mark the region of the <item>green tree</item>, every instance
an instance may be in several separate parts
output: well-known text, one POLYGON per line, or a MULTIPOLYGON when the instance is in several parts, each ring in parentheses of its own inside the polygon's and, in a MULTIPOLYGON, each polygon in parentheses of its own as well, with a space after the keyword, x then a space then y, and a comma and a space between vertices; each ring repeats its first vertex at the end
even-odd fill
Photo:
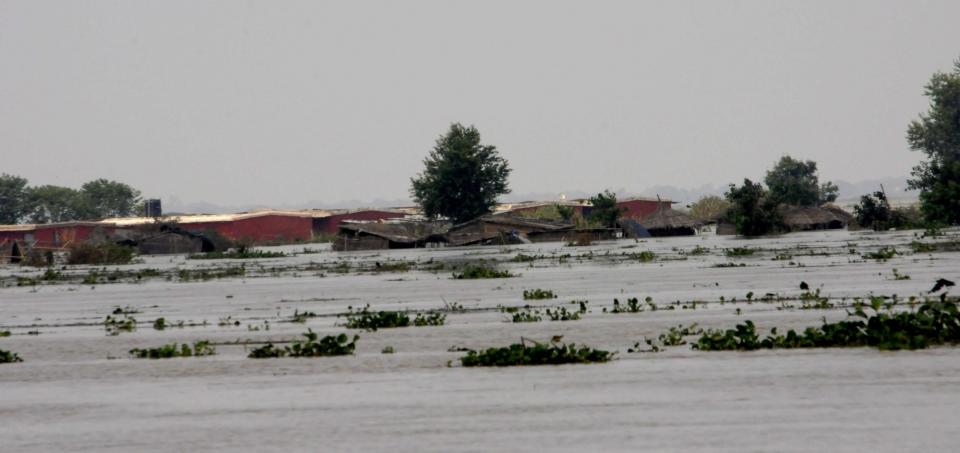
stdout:
POLYGON ((33 187, 28 189, 28 195, 30 208, 28 217, 32 223, 42 223, 61 222, 86 218, 90 216, 85 197, 81 192, 71 188, 49 185, 33 187))
POLYGON ((506 160, 501 157, 494 146, 481 144, 480 134, 474 126, 465 127, 457 123, 451 125, 449 131, 438 139, 428 157, 423 162, 426 169, 412 180, 411 195, 422 208, 426 216, 432 218, 444 216, 457 223, 463 222, 490 213, 499 196, 510 192, 508 178, 511 171, 506 160))
POLYGON ((930 100, 930 109, 917 120, 912 121, 907 130, 907 139, 912 151, 922 151, 928 159, 913 168, 909 188, 921 190, 919 198, 922 212, 928 222, 951 224, 960 224, 960 59, 957 59, 953 72, 948 73, 938 72, 933 75, 930 81, 925 87, 925 94, 930 100))
POLYGON ((101 178, 84 184, 80 189, 85 203, 83 217, 87 219, 93 219, 130 216, 139 213, 140 192, 126 184, 101 178))
POLYGON ((800 206, 815 206, 836 200, 838 188, 831 182, 827 182, 821 185, 817 174, 817 163, 811 160, 799 161, 785 154, 775 165, 772 169, 768 171, 764 181, 769 189, 769 196, 772 202, 777 204, 782 203, 800 206))
POLYGON ((731 184, 728 191, 725 195, 731 206, 727 213, 727 217, 735 226, 738 234, 746 236, 758 236, 768 234, 779 229, 782 221, 777 210, 777 204, 769 195, 761 183, 755 183, 745 178, 742 187, 731 184))
POLYGON ((714 221, 726 213, 732 204, 722 197, 714 195, 708 195, 701 198, 690 206, 690 214, 695 218, 702 221, 714 221))
POLYGON ((28 179, 4 173, 0 175, 0 224, 15 224, 20 222, 25 216, 29 210, 29 201, 27 193, 27 189, 28 179))
POLYGON ((617 206, 616 194, 606 190, 602 193, 599 193, 594 197, 589 200, 592 206, 589 216, 591 221, 608 228, 614 228, 622 214, 627 210, 617 206))
POLYGON ((863 195, 859 204, 854 206, 854 210, 858 224, 862 227, 869 227, 876 231, 880 231, 888 229, 895 226, 893 222, 894 218, 892 210, 884 192, 878 191, 870 195, 863 195))

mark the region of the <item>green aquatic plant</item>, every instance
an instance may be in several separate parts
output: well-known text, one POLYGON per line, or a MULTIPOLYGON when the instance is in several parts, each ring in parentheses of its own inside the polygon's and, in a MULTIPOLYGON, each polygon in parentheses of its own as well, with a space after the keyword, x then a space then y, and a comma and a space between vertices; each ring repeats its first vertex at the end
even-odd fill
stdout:
POLYGON ((165 318, 161 317, 155 320, 153 324, 153 328, 156 330, 164 330, 167 326, 165 318))
POLYGON ((189 255, 187 259, 200 260, 227 259, 248 259, 271 258, 279 258, 288 256, 284 252, 255 250, 242 247, 234 250, 224 251, 215 251, 189 255))
POLYGON ((608 362, 616 353, 583 346, 578 348, 575 344, 562 344, 556 343, 546 344, 534 342, 533 346, 527 346, 524 341, 505 347, 495 347, 480 351, 468 351, 466 356, 461 358, 461 364, 465 367, 491 367, 543 365, 578 364, 608 362))
POLYGON ((0 364, 7 363, 14 363, 23 361, 17 353, 12 352, 0 349, 0 364))
POLYGON ((733 257, 750 256, 754 254, 756 250, 746 247, 734 247, 723 250, 726 257, 733 257))
POLYGON ((112 336, 116 336, 123 332, 131 332, 136 330, 136 319, 126 313, 117 316, 107 315, 103 323, 105 329, 108 335, 112 336))
POLYGON ((698 340, 693 348, 706 351, 772 349, 779 348, 874 347, 882 350, 921 349, 934 345, 960 343, 960 314, 955 301, 949 301, 943 295, 940 301, 926 301, 915 311, 892 312, 893 304, 888 305, 885 312, 880 310, 884 307, 883 297, 872 297, 870 307, 874 313, 867 313, 864 304, 856 304, 855 311, 850 313, 851 319, 832 323, 825 322, 819 327, 809 327, 799 333, 792 329, 782 336, 774 328, 765 339, 760 339, 753 322, 749 320, 730 330, 708 330, 698 340))
POLYGON ((348 306, 348 313, 345 315, 346 319, 345 327, 353 329, 364 329, 372 331, 382 328, 391 328, 408 327, 410 324, 410 317, 405 313, 397 311, 370 311, 368 305, 358 310, 348 306))
POLYGON ((549 317, 551 321, 569 321, 580 320, 582 312, 573 310, 569 310, 565 307, 560 307, 552 310, 549 308, 545 310, 545 314, 549 317))
POLYGON ((463 268, 462 273, 453 273, 452 278, 457 280, 466 279, 481 279, 506 278, 515 277, 515 275, 506 270, 499 270, 494 268, 481 265, 468 265, 463 268))
POLYGON ((215 355, 216 353, 215 347, 208 341, 196 341, 192 346, 186 343, 182 344, 173 343, 154 348, 135 348, 130 350, 129 354, 137 358, 150 359, 159 359, 179 357, 195 357, 215 355))
POLYGON ((442 313, 436 312, 424 314, 417 314, 413 322, 414 326, 441 326, 445 324, 446 315, 442 313))
POLYGON ((538 322, 543 321, 539 311, 535 310, 529 310, 527 311, 521 311, 513 312, 511 319, 513 323, 538 322))
POLYGON ((537 288, 538 289, 526 290, 523 291, 523 300, 537 300, 550 299, 557 298, 557 295, 551 290, 545 290, 537 288))
MULTIPOLYGON (((698 327, 697 322, 687 326, 679 325, 675 327, 670 327, 669 330, 658 335, 657 339, 645 338, 644 341, 649 349, 645 350, 652 352, 660 352, 666 347, 678 346, 687 344, 685 338, 689 336, 702 334, 704 330, 698 327)), ((636 342, 632 348, 628 349, 628 353, 641 352, 645 352, 640 347, 640 342, 636 342)))
POLYGON ((271 342, 248 353, 248 358, 312 357, 351 355, 355 351, 356 343, 360 336, 355 335, 351 341, 347 335, 342 333, 336 336, 328 335, 318 340, 318 334, 309 329, 306 333, 301 334, 307 339, 300 341, 295 341, 283 348, 277 348, 271 342))
POLYGON ((892 258, 898 254, 897 250, 893 247, 886 246, 876 250, 878 251, 868 253, 862 256, 863 259, 872 259, 878 261, 886 261, 892 258))
POLYGON ((315 313, 309 311, 299 312, 296 308, 294 313, 291 317, 290 322, 295 323, 305 323, 308 318, 313 318, 319 316, 315 313))

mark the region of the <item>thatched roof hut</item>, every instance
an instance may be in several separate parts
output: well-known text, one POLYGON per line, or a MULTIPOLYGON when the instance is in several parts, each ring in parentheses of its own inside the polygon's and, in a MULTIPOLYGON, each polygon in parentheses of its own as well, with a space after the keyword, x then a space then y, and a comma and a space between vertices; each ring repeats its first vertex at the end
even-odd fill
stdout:
POLYGON ((454 246, 480 244, 498 241, 518 241, 522 242, 534 240, 539 236, 544 240, 559 240, 559 236, 554 239, 554 234, 572 230, 574 225, 570 223, 538 219, 526 218, 500 214, 483 216, 451 227, 447 236, 449 244, 454 246))
POLYGON ((340 224, 337 239, 332 243, 332 248, 337 251, 386 249, 423 247, 430 243, 446 242, 445 235, 450 228, 450 222, 430 222, 404 221, 402 222, 344 222, 340 224))
POLYGON ((642 218, 639 223, 654 237, 663 236, 671 236, 692 235, 696 234, 697 230, 702 227, 704 223, 682 212, 668 208, 666 209, 660 209, 642 218))
POLYGON ((850 222, 853 216, 838 207, 830 205, 826 205, 821 207, 811 207, 789 206, 780 206, 779 210, 783 220, 783 224, 791 231, 800 231, 834 229, 841 229, 846 227, 850 222))

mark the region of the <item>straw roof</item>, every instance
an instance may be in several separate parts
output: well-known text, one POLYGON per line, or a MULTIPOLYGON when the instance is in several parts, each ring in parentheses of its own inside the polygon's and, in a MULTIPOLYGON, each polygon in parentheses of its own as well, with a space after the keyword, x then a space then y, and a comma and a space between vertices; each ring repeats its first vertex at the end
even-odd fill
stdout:
POLYGON ((663 229, 694 228, 695 229, 703 226, 703 222, 692 217, 682 212, 670 208, 666 209, 660 209, 642 218, 639 223, 648 230, 663 229))
POLYGON ((839 208, 833 207, 815 207, 781 206, 780 211, 784 224, 792 228, 806 228, 818 226, 826 226, 832 223, 843 225, 848 224, 852 216, 839 208))

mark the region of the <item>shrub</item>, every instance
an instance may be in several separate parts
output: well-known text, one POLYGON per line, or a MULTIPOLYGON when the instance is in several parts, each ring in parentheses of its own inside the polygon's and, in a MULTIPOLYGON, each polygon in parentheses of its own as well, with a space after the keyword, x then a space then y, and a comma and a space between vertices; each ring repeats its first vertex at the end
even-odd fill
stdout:
POLYGON ((499 270, 481 265, 467 265, 460 274, 454 273, 453 276, 454 279, 479 279, 502 278, 509 278, 515 276, 506 270, 499 270))
POLYGON ((134 254, 134 249, 131 247, 120 245, 110 242, 102 242, 98 243, 90 242, 80 242, 72 245, 68 248, 67 263, 72 265, 77 264, 93 264, 102 265, 127 264, 132 261, 134 254))
POLYGON ((215 347, 211 345, 209 341, 198 341, 193 343, 193 347, 185 343, 180 345, 173 343, 154 348, 148 348, 144 349, 138 348, 131 349, 129 353, 136 358, 157 359, 180 357, 194 357, 207 356, 216 354, 215 347))
POLYGON ((523 342, 506 347, 492 348, 478 352, 470 350, 466 355, 460 359, 463 367, 492 366, 500 367, 505 366, 550 365, 582 363, 597 363, 610 361, 615 353, 591 348, 585 346, 577 348, 575 344, 545 344, 537 343, 531 347, 527 347, 523 342))
POLYGON ((346 320, 345 327, 355 329, 364 329, 374 331, 380 328, 391 328, 408 327, 410 324, 410 318, 406 313, 394 311, 370 311, 368 305, 360 310, 356 310, 352 307, 348 307, 348 314, 346 314, 346 320))
POLYGON ((0 349, 0 364, 5 363, 14 363, 24 361, 16 353, 0 349))
POLYGON ((302 335, 307 338, 303 341, 295 341, 289 346, 284 347, 283 349, 277 348, 271 343, 251 351, 248 358, 276 358, 288 356, 293 357, 314 357, 348 355, 353 354, 359 336, 355 335, 351 342, 345 333, 334 336, 326 336, 318 340, 317 334, 309 330, 302 335))
POLYGON ((552 299, 558 297, 550 290, 545 290, 537 288, 532 290, 523 290, 523 300, 533 300, 552 299))

